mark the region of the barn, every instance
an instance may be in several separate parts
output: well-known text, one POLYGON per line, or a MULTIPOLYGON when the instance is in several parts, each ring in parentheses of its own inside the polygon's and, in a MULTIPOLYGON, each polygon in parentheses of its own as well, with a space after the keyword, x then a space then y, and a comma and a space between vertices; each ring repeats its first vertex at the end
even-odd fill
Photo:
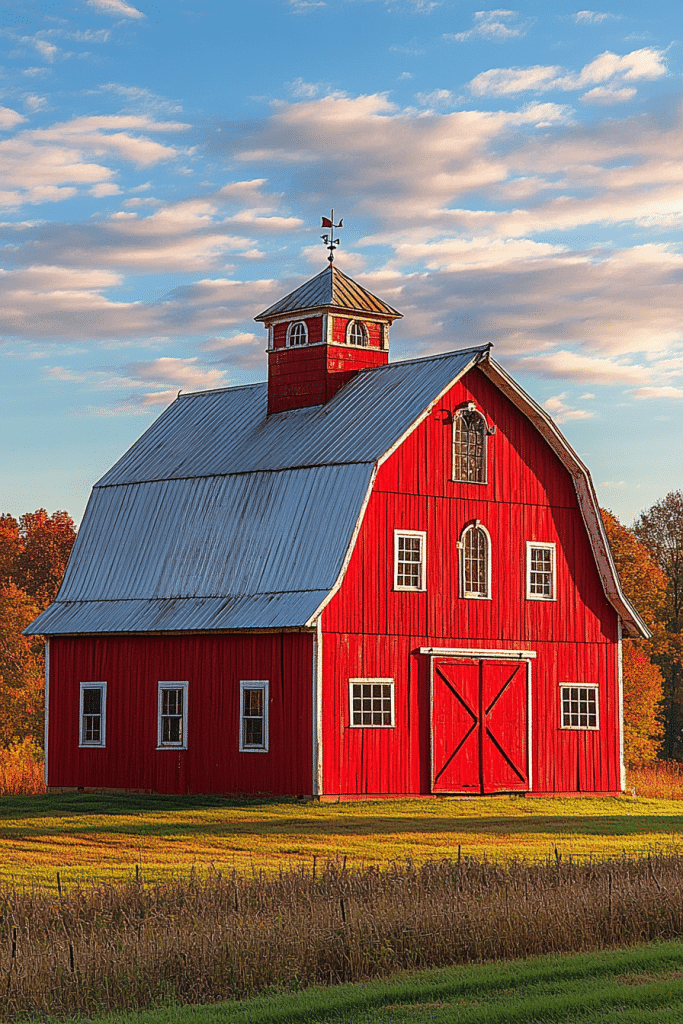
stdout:
POLYGON ((268 330, 268 382, 179 396, 94 487, 58 597, 29 629, 47 637, 46 773, 50 790, 110 790, 170 793, 272 794, 334 799, 412 795, 617 793, 623 791, 621 637, 648 636, 647 627, 621 591, 588 471, 549 417, 491 356, 489 345, 389 363, 389 329, 399 313, 330 263, 325 270, 256 317, 268 330))

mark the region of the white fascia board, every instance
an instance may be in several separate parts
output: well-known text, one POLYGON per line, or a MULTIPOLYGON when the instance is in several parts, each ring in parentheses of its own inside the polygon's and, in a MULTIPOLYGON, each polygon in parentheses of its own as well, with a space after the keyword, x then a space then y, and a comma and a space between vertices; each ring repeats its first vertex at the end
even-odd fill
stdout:
POLYGON ((604 528, 597 499, 589 472, 547 413, 510 377, 500 364, 489 358, 479 363, 481 369, 486 375, 534 425, 572 476, 579 506, 606 598, 618 614, 629 636, 649 638, 651 633, 645 622, 623 593, 604 528))

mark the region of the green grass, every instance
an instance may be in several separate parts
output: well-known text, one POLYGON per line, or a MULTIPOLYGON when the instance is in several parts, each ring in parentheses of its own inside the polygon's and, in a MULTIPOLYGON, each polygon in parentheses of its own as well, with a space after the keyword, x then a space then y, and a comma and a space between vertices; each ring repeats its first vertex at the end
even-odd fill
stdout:
POLYGON ((426 971, 418 974, 397 976, 389 980, 269 995, 239 1002, 227 1002, 206 1006, 167 1007, 157 1010, 96 1018, 92 1024, 283 1024, 338 1022, 345 1024, 401 1024, 407 1022, 442 1024, 523 1024, 529 1022, 568 1024, 627 1024, 683 1022, 683 943, 670 942, 590 954, 566 955, 520 961, 426 971))
POLYGON ((303 803, 292 800, 239 800, 217 797, 119 796, 80 794, 0 798, 0 883, 54 885, 58 870, 63 882, 96 878, 109 879, 130 877, 138 863, 148 881, 167 878, 194 867, 270 871, 319 858, 347 857, 349 865, 388 862, 409 857, 419 862, 456 856, 460 845, 463 855, 501 859, 518 856, 533 860, 559 853, 577 858, 635 856, 656 848, 666 849, 679 844, 683 835, 681 802, 638 798, 602 798, 526 799, 519 797, 383 801, 330 804, 303 803))

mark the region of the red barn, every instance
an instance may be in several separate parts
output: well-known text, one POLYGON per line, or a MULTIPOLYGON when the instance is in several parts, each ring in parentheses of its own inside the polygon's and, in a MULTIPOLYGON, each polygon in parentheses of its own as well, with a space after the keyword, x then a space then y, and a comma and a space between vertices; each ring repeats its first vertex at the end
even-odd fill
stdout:
POLYGON ((47 779, 50 788, 137 790, 167 793, 273 793, 333 798, 400 795, 518 793, 616 793, 623 790, 621 636, 648 636, 646 626, 621 592, 588 471, 546 414, 481 347, 388 364, 388 327, 400 314, 332 265, 256 318, 268 327, 268 383, 180 396, 95 486, 59 595, 30 629, 48 636, 47 779))

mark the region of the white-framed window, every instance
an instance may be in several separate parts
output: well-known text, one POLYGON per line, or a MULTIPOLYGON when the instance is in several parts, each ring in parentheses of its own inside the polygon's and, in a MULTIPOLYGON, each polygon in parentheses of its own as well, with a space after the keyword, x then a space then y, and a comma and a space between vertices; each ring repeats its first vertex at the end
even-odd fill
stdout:
POLYGON ((367 328, 365 324, 357 320, 353 320, 348 323, 346 333, 346 341, 348 344, 367 347, 369 342, 367 328))
POLYGON ((453 450, 452 479, 457 482, 467 482, 481 484, 487 483, 487 435, 494 432, 494 427, 489 428, 482 413, 477 410, 474 402, 469 402, 465 407, 456 410, 453 415, 452 452, 453 450))
POLYGON ((269 680, 240 680, 240 712, 239 751, 244 752, 267 752, 269 741, 268 707, 269 697, 269 680))
POLYGON ((424 531, 394 530, 394 589, 399 590, 422 591, 426 590, 426 535, 424 531))
POLYGON ((158 681, 158 726, 157 749, 187 749, 188 681, 158 681))
POLYGON ((551 601, 556 600, 556 543, 541 543, 534 541, 527 541, 526 546, 527 553, 526 596, 528 600, 551 601))
POLYGON ((349 680, 349 723, 351 727, 368 728, 394 727, 394 680, 390 678, 354 678, 349 680))
POLYGON ((287 347, 294 347, 306 345, 308 341, 308 327, 305 321, 296 321, 288 325, 286 340, 287 347))
POLYGON ((590 730, 599 730, 599 703, 598 686, 594 684, 562 683, 560 687, 561 703, 561 721, 563 729, 590 730))
POLYGON ((79 747, 104 747, 106 743, 106 699, 107 683, 103 681, 80 683, 80 700, 79 719, 80 723, 79 736, 79 747))
POLYGON ((491 599, 491 545, 490 536, 486 528, 477 520, 465 527, 458 542, 460 571, 460 593, 461 597, 473 599, 491 599))

